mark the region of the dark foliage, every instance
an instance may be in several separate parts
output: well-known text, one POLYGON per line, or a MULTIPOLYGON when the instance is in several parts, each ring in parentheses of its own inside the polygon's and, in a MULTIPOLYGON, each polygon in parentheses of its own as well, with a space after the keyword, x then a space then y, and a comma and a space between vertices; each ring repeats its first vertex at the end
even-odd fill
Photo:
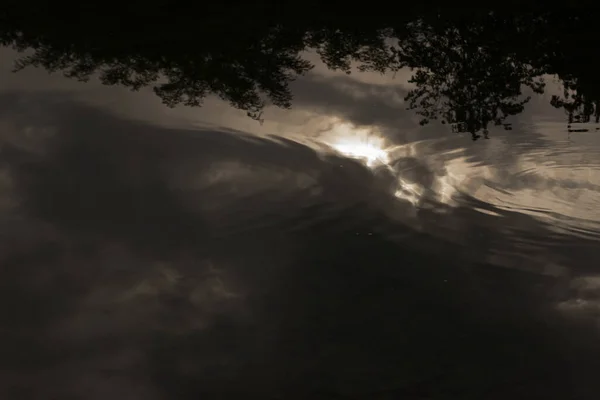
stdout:
POLYGON ((357 62, 359 71, 389 72, 407 67, 415 70, 411 82, 417 86, 406 98, 408 106, 422 116, 422 124, 437 119, 452 125, 453 131, 470 133, 474 139, 487 134, 489 125, 501 125, 510 130, 507 117, 521 113, 529 99, 521 93, 524 86, 542 94, 544 73, 558 75, 564 84, 564 96, 554 96, 551 105, 565 109, 569 123, 590 121, 592 115, 598 122, 600 90, 596 77, 597 64, 591 55, 597 43, 592 21, 585 10, 503 13, 488 9, 461 11, 461 7, 407 7, 401 16, 381 13, 364 16, 340 16, 335 8, 325 9, 309 2, 299 9, 296 4, 261 2, 244 5, 221 3, 207 10, 195 5, 180 7, 165 3, 129 2, 117 8, 106 3, 89 5, 24 4, 14 3, 0 8, 0 43, 28 52, 15 64, 16 71, 30 66, 41 67, 53 72, 61 71, 68 77, 85 81, 97 75, 104 84, 126 86, 134 91, 150 85, 166 105, 200 106, 207 95, 216 95, 259 121, 266 103, 285 108, 291 108, 293 97, 289 84, 314 66, 303 56, 307 50, 315 50, 327 67, 351 73, 351 62, 357 62))

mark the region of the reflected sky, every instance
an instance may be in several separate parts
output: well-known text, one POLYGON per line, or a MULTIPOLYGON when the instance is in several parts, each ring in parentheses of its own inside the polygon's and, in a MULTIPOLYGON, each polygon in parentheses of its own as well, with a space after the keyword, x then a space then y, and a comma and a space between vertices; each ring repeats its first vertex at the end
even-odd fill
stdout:
POLYGON ((520 116, 511 132, 491 131, 490 139, 472 143, 468 137, 451 134, 443 125, 423 127, 401 104, 407 86, 397 77, 392 86, 385 77, 333 75, 320 69, 296 84, 298 106, 290 111, 268 109, 263 126, 211 98, 202 109, 166 109, 147 92, 132 93, 95 84, 81 85, 35 70, 19 75, 8 74, 9 52, 2 49, 0 79, 0 253, 2 294, 0 357, 5 374, 0 379, 0 394, 6 399, 161 399, 231 398, 251 393, 264 398, 375 398, 384 392, 403 399, 418 389, 435 399, 448 393, 470 393, 476 398, 524 398, 532 393, 567 398, 595 399, 598 387, 593 372, 598 365, 598 225, 600 142, 595 134, 569 135, 550 109, 520 116))

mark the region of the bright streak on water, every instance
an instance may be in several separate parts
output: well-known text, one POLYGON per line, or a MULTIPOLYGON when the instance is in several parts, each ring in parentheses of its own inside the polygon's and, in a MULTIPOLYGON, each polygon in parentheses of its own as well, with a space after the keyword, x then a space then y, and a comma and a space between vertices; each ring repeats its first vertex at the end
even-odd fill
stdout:
POLYGON ((433 187, 424 187, 421 183, 408 181, 402 176, 403 171, 393 167, 394 162, 408 156, 415 157, 415 143, 404 145, 390 145, 388 141, 381 133, 374 129, 368 129, 355 127, 348 123, 338 121, 332 130, 326 134, 322 142, 339 154, 362 162, 371 169, 384 168, 397 180, 397 188, 393 193, 396 198, 409 202, 414 206, 419 206, 425 194, 429 191, 435 193, 435 200, 448 205, 453 203, 453 196, 457 191, 456 187, 465 179, 465 174, 460 170, 466 167, 460 163, 461 158, 456 158, 449 164, 445 174, 436 175, 433 187), (450 167, 456 170, 455 174, 451 172, 450 167))
POLYGON ((377 133, 367 129, 354 128, 351 124, 345 123, 339 123, 323 142, 328 145, 336 151, 345 156, 363 161, 367 166, 371 167, 381 164, 387 165, 390 161, 389 156, 389 148, 386 147, 385 139, 377 133))

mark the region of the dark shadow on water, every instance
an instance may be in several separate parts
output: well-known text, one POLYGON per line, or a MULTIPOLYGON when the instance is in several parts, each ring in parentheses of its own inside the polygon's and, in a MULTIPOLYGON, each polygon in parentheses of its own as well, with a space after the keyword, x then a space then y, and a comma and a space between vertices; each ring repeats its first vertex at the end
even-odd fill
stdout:
MULTIPOLYGON (((288 139, 251 137, 240 132, 166 129, 128 121, 52 93, 22 96, 14 93, 1 95, 2 169, 11 179, 5 190, 15 201, 2 209, 1 284, 4 298, 0 312, 0 363, 6 374, 0 380, 3 399, 94 398, 90 393, 117 399, 177 399, 257 397, 295 399, 480 398, 592 398, 597 385, 592 375, 599 353, 590 323, 581 318, 570 324, 556 311, 556 303, 568 297, 569 279, 587 273, 585 262, 567 264, 571 269, 549 273, 542 268, 550 258, 559 264, 568 257, 554 243, 568 247, 568 237, 540 239, 549 230, 530 216, 496 210, 500 217, 475 212, 473 198, 444 214, 425 208, 404 219, 389 216, 408 215, 409 205, 400 205, 373 172, 357 162, 321 153, 288 139), (529 269, 494 261, 489 254, 513 252, 520 263, 532 248, 520 249, 527 232, 536 232, 536 244, 548 246, 543 260, 529 269)), ((583 240, 577 240, 582 249, 592 247, 583 240)))

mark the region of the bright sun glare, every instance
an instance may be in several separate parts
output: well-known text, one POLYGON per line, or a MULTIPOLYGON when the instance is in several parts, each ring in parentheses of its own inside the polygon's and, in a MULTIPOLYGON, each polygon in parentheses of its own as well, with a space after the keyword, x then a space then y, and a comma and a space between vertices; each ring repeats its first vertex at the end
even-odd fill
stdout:
POLYGON ((341 123, 335 128, 331 138, 325 142, 338 152, 348 157, 354 158, 362 160, 370 167, 379 164, 387 165, 389 162, 389 157, 388 150, 385 146, 385 140, 381 137, 365 129, 356 129, 349 124, 341 123))
MULTIPOLYGON (((333 129, 328 132, 320 140, 339 153, 347 157, 356 159, 363 162, 368 168, 385 167, 396 177, 398 185, 393 196, 409 202, 416 206, 420 204, 425 193, 426 189, 417 183, 409 182, 402 178, 399 173, 390 164, 396 156, 403 152, 405 156, 414 157, 412 146, 389 146, 382 134, 371 129, 357 128, 351 124, 340 121, 336 121, 333 129)), ((451 205, 453 195, 456 191, 452 176, 437 176, 435 190, 439 201, 451 205)))
POLYGON ((369 167, 378 163, 387 164, 389 160, 388 152, 380 147, 379 143, 375 143, 371 140, 364 141, 358 140, 341 140, 332 146, 339 152, 349 157, 363 159, 369 167))
MULTIPOLYGON (((358 159, 362 161, 369 167, 381 166, 382 165, 387 167, 391 173, 395 175, 393 168, 389 165, 390 161, 390 152, 395 149, 386 145, 385 139, 381 136, 369 130, 353 128, 350 124, 339 123, 331 134, 331 138, 325 142, 338 152, 348 157, 358 159)), ((423 193, 423 189, 416 184, 407 182, 397 176, 398 182, 398 188, 394 194, 397 198, 409 201, 412 205, 417 205, 423 193)))

